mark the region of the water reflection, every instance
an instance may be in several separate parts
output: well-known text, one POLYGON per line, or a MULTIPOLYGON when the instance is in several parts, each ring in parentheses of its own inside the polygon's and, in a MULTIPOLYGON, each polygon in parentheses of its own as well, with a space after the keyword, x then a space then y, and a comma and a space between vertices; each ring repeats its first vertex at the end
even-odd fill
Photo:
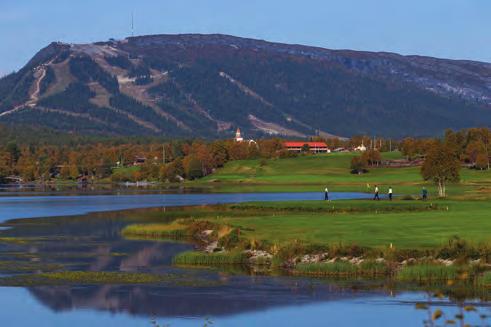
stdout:
MULTIPOLYGON (((133 326, 133 318, 140 318, 150 326, 150 317, 157 317, 165 323, 170 322, 172 326, 189 325, 200 326, 202 321, 187 321, 182 317, 212 317, 218 325, 249 325, 266 321, 289 326, 308 325, 324 325, 324 321, 336 325, 359 325, 367 321, 371 324, 393 326, 404 326, 425 325, 437 309, 444 310, 447 317, 453 317, 482 294, 455 287, 446 288, 443 298, 434 298, 437 289, 425 289, 414 286, 413 292, 406 292, 409 288, 402 288, 383 281, 328 281, 321 279, 297 278, 281 276, 260 276, 248 275, 241 271, 222 272, 213 270, 176 268, 170 265, 173 255, 192 248, 190 244, 175 242, 133 241, 121 238, 120 231, 126 225, 143 219, 148 222, 163 221, 159 214, 161 208, 99 213, 78 216, 51 218, 21 219, 7 223, 10 229, 0 231, 0 237, 15 237, 26 239, 25 243, 0 243, 0 260, 12 260, 61 265, 67 270, 169 273, 209 281, 208 285, 189 286, 159 285, 65 285, 28 287, 25 295, 55 313, 60 325, 82 326, 78 319, 88 316, 87 311, 102 313, 107 312, 125 314, 126 319, 117 326, 133 326), (59 313, 80 313, 71 320, 59 313), (425 310, 416 310, 415 303, 425 303, 425 310), (340 310, 346 311, 342 317, 340 310)), ((20 313, 29 309, 34 305, 25 299, 23 303, 31 304, 10 309, 19 311, 18 319, 24 319, 20 313)), ((469 322, 476 326, 482 323, 478 314, 469 315, 469 322)), ((0 302, 4 302, 11 293, 0 287, 0 302)), ((480 312, 487 312, 486 303, 475 301, 480 312)), ((0 307, 0 315, 4 316, 6 308, 0 307)))
MULTIPOLYGON (((47 217, 85 214, 93 212, 103 212, 139 208, 218 204, 225 203, 236 203, 254 201, 275 201, 298 200, 322 200, 322 194, 318 192, 303 192, 301 193, 239 193, 217 194, 132 194, 108 195, 60 196, 6 196, 0 197, 0 222, 18 218, 47 217)), ((362 193, 332 193, 331 197, 333 200, 340 199, 353 199, 366 198, 368 194, 362 193)))
POLYGON ((227 277, 226 285, 215 287, 202 287, 198 288, 180 287, 136 286, 93 286, 75 287, 71 286, 41 287, 28 288, 30 292, 45 305, 56 311, 62 311, 85 308, 115 312, 124 312, 137 315, 163 317, 161 318, 183 316, 188 317, 221 316, 268 309, 288 305, 299 305, 322 301, 335 301, 344 299, 374 296, 374 292, 347 291, 327 285, 313 285, 310 281, 302 280, 289 281, 282 278, 259 277, 259 278, 241 277, 227 277))

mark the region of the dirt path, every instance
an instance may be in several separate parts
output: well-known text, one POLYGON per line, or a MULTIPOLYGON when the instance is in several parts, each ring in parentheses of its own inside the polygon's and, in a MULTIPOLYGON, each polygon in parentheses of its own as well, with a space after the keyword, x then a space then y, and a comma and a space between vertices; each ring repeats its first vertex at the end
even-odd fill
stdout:
POLYGON ((21 110, 26 107, 34 108, 39 100, 40 90, 41 83, 46 76, 47 72, 47 68, 53 61, 52 59, 51 61, 36 68, 35 72, 33 73, 36 78, 33 85, 33 90, 30 95, 28 100, 24 103, 17 106, 10 110, 0 113, 0 117, 15 113, 16 112, 21 110))
POLYGON ((47 70, 45 66, 43 66, 34 74, 38 73, 39 75, 34 84, 34 90, 31 94, 30 99, 26 103, 27 106, 34 107, 37 103, 39 99, 40 89, 40 87, 41 83, 46 76, 47 72, 47 70))

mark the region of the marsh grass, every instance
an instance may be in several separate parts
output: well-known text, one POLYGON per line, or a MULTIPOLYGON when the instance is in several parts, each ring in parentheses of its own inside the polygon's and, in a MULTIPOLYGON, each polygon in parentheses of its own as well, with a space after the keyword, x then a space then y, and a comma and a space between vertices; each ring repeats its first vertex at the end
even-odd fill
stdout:
POLYGON ((374 262, 365 262, 359 265, 356 265, 349 262, 338 261, 331 263, 302 263, 296 265, 293 271, 294 274, 305 275, 325 276, 340 277, 345 277, 368 276, 374 277, 379 276, 385 276, 389 274, 389 270, 385 264, 374 262))
POLYGON ((154 239, 169 238, 180 239, 188 237, 189 233, 186 226, 178 222, 173 222, 168 224, 138 224, 130 225, 126 227, 122 230, 122 235, 126 237, 132 237, 154 239))
POLYGON ((48 263, 31 262, 21 261, 0 261, 0 272, 20 272, 43 271, 53 271, 63 269, 64 266, 60 264, 48 263))
POLYGON ((245 264, 247 261, 247 257, 244 253, 237 252, 207 253, 191 251, 179 254, 173 258, 173 264, 178 265, 186 265, 191 266, 195 265, 200 266, 231 265, 236 265, 245 264))
POLYGON ((0 237, 0 243, 4 243, 21 244, 25 244, 29 242, 26 239, 14 237, 0 237))
POLYGON ((176 279, 174 275, 162 275, 142 273, 110 272, 71 271, 65 271, 63 272, 56 272, 25 275, 12 276, 0 278, 0 285, 5 286, 18 286, 41 285, 50 285, 85 284, 89 285, 98 284, 155 284, 173 281, 176 279))
POLYGON ((479 284, 487 288, 491 288, 491 271, 487 271, 483 273, 479 280, 479 284))
POLYGON ((439 282, 453 280, 460 278, 462 275, 461 269, 457 266, 453 265, 448 266, 444 265, 434 264, 419 264, 417 265, 403 266, 397 273, 396 276, 397 279, 402 281, 423 282, 439 282))
POLYGON ((286 213, 291 212, 293 213, 298 212, 325 212, 335 214, 358 213, 394 213, 434 211, 443 210, 438 204, 432 203, 409 203, 401 201, 394 201, 389 203, 389 205, 385 202, 375 202, 363 200, 339 200, 334 202, 318 201, 299 201, 277 202, 255 202, 230 205, 230 208, 237 211, 255 211, 264 213, 269 211, 282 212, 286 213))

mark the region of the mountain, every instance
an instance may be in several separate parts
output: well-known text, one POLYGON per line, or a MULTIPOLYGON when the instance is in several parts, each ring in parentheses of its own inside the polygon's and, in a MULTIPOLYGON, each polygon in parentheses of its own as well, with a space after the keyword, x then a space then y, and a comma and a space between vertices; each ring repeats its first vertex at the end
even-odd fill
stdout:
POLYGON ((365 134, 396 137, 437 135, 447 128, 456 129, 479 126, 491 126, 491 64, 472 61, 439 59, 420 56, 404 56, 392 53, 334 50, 298 45, 289 45, 223 35, 186 34, 145 36, 87 44, 52 43, 38 53, 19 71, 0 79, 0 123, 30 125, 83 134, 128 135, 157 135, 173 137, 230 137, 238 126, 246 136, 278 135, 293 138, 301 138, 316 134, 346 136, 365 134))

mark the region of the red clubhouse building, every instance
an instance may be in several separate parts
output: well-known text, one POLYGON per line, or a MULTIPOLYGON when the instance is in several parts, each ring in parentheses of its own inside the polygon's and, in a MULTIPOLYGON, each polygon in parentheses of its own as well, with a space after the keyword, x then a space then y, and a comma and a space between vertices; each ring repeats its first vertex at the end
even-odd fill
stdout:
POLYGON ((288 151, 300 153, 306 147, 308 147, 309 151, 313 153, 328 153, 332 152, 330 150, 324 142, 313 142, 291 141, 286 141, 288 142, 284 142, 284 146, 288 151))

